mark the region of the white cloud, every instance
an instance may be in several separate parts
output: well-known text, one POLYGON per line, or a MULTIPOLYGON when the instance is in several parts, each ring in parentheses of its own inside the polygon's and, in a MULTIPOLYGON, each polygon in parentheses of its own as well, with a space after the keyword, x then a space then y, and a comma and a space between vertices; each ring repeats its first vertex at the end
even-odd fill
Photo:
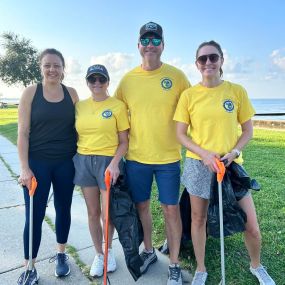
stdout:
POLYGON ((279 50, 273 50, 270 56, 270 57, 274 57, 279 54, 279 50))
POLYGON ((21 95, 24 89, 24 87, 23 86, 19 86, 13 85, 15 86, 9 86, 5 84, 1 79, 0 82, 0 93, 2 97, 1 98, 20 98, 21 95))
POLYGON ((270 53, 270 57, 272 61, 273 66, 277 67, 279 70, 284 71, 285 71, 285 49, 282 49, 278 50, 273 50, 271 54, 270 53))
POLYGON ((273 80, 277 78, 278 76, 279 75, 275 72, 271 72, 272 73, 268 73, 266 76, 265 74, 264 80, 267 81, 273 80))
POLYGON ((200 74, 195 64, 193 63, 185 64, 187 63, 182 63, 182 59, 180 58, 173 58, 175 59, 166 60, 166 64, 167 63, 176 67, 182 70, 185 74, 189 80, 192 85, 193 85, 199 82, 200 80, 200 74))
MULTIPOLYGON (((227 80, 238 81, 245 80, 243 81, 250 80, 249 72, 254 69, 254 63, 253 59, 249 58, 233 58, 228 54, 226 50, 223 50, 224 56, 224 63, 222 68, 224 73, 223 77, 227 80)), ((184 71, 187 76, 192 84, 196 84, 201 80, 201 76, 195 64, 191 63, 187 64, 183 63, 181 58, 173 58, 175 59, 168 60, 167 63, 171 64, 179 68, 184 71)))
POLYGON ((110 77, 110 82, 109 91, 111 95, 112 95, 124 74, 130 70, 134 67, 134 63, 133 62, 135 57, 134 54, 131 54, 116 52, 112 53, 108 53, 104 55, 96 56, 92 56, 90 62, 91 65, 96 64, 100 64, 104 65, 107 69, 109 73, 110 77))
POLYGON ((69 74, 80 74, 82 72, 82 68, 79 62, 75 59, 71 57, 68 57, 66 61, 66 73, 69 74))
POLYGON ((105 65, 109 72, 109 73, 116 72, 120 72, 127 69, 128 70, 132 67, 134 56, 133 54, 129 54, 116 52, 117 53, 108 53, 104 55, 98 56, 92 56, 91 59, 91 64, 101 64, 105 65))
POLYGON ((228 54, 227 50, 223 50, 224 56, 224 62, 223 67, 222 67, 225 74, 227 76, 234 78, 244 77, 247 73, 247 76, 253 69, 254 64, 254 60, 252 58, 246 57, 239 58, 237 57, 234 58, 229 55, 231 54, 228 54))

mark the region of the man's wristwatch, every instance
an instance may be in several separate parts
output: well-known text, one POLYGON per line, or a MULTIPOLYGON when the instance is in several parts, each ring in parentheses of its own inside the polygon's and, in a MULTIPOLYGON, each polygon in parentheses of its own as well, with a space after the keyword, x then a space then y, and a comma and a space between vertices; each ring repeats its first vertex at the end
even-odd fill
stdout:
POLYGON ((230 152, 234 152, 236 156, 237 159, 240 155, 241 153, 241 151, 237 149, 234 149, 230 152))

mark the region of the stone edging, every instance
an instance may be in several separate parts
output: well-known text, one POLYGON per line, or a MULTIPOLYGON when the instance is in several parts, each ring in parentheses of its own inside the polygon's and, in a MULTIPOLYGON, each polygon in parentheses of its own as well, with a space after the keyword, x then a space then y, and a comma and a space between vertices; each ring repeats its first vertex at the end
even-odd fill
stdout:
POLYGON ((282 120, 252 120, 253 122, 254 127, 266 128, 275 129, 285 129, 285 119, 284 121, 282 120))

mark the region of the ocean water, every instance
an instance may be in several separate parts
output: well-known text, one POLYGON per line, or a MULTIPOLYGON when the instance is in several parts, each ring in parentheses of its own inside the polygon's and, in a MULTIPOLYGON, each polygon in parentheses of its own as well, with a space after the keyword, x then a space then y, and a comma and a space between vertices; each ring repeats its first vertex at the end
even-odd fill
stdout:
MULTIPOLYGON (((285 98, 283 99, 251 99, 251 101, 256 111, 256 113, 260 114, 269 113, 285 113, 285 98)), ((256 116, 252 119, 261 120, 285 120, 285 115, 281 116, 276 116, 270 115, 272 116, 256 116)), ((3 98, 0 100, 9 104, 15 104, 19 103, 19 99, 17 98, 3 98)))
MULTIPOLYGON (((284 113, 285 114, 285 99, 251 99, 251 101, 254 107, 257 114, 280 113, 284 113)), ((259 120, 285 120, 285 115, 279 116, 272 115, 268 116, 254 116, 254 118, 252 119, 259 120)))

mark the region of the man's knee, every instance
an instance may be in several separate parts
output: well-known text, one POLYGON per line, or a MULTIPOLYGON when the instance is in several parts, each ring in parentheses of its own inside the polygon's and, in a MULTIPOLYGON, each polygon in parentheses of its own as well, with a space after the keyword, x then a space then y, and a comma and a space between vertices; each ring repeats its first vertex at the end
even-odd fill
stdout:
POLYGON ((150 206, 149 199, 148 201, 142 202, 136 204, 136 207, 140 215, 148 214, 150 211, 150 206))
POLYGON ((162 207, 165 218, 167 219, 169 219, 167 218, 172 219, 170 218, 175 219, 179 218, 180 220, 180 215, 179 206, 177 205, 168 205, 162 204, 162 207))

